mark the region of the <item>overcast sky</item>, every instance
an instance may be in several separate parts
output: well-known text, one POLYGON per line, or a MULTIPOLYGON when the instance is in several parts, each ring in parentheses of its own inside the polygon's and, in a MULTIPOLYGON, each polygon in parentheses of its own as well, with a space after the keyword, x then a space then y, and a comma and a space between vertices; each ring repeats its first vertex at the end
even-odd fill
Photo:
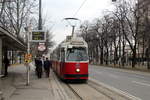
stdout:
POLYGON ((67 35, 71 35, 71 28, 70 26, 66 26, 67 24, 67 22, 63 21, 63 18, 69 17, 75 17, 79 19, 81 20, 81 23, 86 20, 92 21, 94 18, 98 18, 98 17, 103 15, 104 10, 109 9, 111 9, 113 5, 111 1, 112 0, 87 0, 79 11, 75 16, 74 15, 77 11, 83 2, 85 0, 42 0, 43 16, 47 20, 46 22, 46 26, 49 27, 53 26, 52 30, 54 37, 53 39, 57 44, 64 40, 67 35))

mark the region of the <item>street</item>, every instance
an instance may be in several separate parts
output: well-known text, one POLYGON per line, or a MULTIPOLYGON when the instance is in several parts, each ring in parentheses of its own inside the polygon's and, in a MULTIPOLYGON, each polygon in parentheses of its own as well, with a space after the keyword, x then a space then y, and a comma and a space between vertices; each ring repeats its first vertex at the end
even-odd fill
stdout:
POLYGON ((123 69, 117 69, 113 68, 103 67, 92 65, 90 65, 89 68, 89 73, 90 77, 95 79, 109 86, 113 87, 131 95, 141 99, 144 100, 149 100, 150 96, 149 94, 150 90, 150 74, 145 74, 138 72, 136 74, 136 70, 135 72, 129 71, 127 71, 123 69))
POLYGON ((150 100, 150 0, 71 0, 14 0, 0 0, 0 100, 150 100))

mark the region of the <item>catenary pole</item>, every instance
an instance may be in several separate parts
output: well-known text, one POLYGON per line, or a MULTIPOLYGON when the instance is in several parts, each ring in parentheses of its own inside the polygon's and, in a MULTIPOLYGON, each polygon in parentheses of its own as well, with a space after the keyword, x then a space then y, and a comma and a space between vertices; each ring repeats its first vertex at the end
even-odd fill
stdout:
POLYGON ((38 25, 39 23, 38 28, 40 30, 42 30, 42 11, 41 10, 42 6, 42 2, 43 1, 39 0, 39 20, 38 25))
MULTIPOLYGON (((28 40, 27 38, 28 42, 27 40, 28 43, 27 44, 27 53, 29 56, 30 52, 30 33, 31 29, 29 28, 31 27, 30 24, 27 30, 28 34, 27 32, 28 37, 27 35, 28 40)), ((29 85, 30 81, 30 70, 29 61, 26 67, 27 67, 27 81, 26 85, 29 85)))

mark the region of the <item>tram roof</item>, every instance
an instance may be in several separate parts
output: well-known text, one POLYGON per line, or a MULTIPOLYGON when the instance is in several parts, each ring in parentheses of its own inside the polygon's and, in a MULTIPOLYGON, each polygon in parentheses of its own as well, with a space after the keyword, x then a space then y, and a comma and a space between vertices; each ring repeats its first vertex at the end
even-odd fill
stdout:
POLYGON ((85 41, 82 37, 70 37, 70 36, 65 39, 67 40, 64 40, 61 44, 60 43, 61 47, 65 47, 69 45, 71 45, 78 46, 76 45, 80 46, 84 46, 87 47, 87 43, 85 41))

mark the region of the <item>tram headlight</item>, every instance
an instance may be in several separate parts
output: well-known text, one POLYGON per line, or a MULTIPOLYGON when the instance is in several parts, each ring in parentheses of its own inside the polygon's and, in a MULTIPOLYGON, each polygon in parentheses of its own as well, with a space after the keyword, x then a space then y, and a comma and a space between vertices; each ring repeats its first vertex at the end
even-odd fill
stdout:
POLYGON ((76 72, 80 72, 80 69, 76 69, 76 72))

